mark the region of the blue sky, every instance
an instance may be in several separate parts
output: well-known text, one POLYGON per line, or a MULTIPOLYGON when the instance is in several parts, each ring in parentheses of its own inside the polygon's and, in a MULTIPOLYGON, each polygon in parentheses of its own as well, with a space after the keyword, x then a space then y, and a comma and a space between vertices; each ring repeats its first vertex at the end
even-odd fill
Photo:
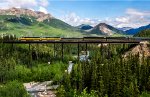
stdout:
POLYGON ((142 11, 146 10, 150 10, 150 4, 149 6, 150 2, 148 1, 118 1, 111 0, 107 1, 51 1, 50 6, 48 8, 49 12, 58 17, 61 15, 61 11, 65 13, 70 12, 74 12, 80 16, 80 17, 85 18, 96 18, 105 19, 107 17, 114 17, 123 15, 126 13, 124 13, 126 9, 131 8, 137 9, 142 11), (56 9, 58 10, 55 10, 56 9))
POLYGON ((53 16, 66 22, 70 24, 71 25, 76 26, 82 24, 89 24, 93 26, 94 26, 99 23, 104 22, 113 26, 118 27, 132 27, 134 28, 145 25, 150 24, 150 0, 0 0, 0 8, 5 8, 16 7, 27 8, 52 14, 52 16, 53 16))

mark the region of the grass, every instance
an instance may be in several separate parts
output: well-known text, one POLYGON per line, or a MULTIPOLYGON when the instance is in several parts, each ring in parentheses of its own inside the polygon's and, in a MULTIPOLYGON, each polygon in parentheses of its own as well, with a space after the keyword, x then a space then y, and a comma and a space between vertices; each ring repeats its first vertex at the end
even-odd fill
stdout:
POLYGON ((26 26, 21 28, 21 27, 18 29, 19 26, 18 25, 14 25, 17 27, 15 27, 11 24, 7 25, 9 26, 9 30, 5 31, 0 30, 0 33, 14 34, 18 37, 27 36, 45 36, 49 37, 47 36, 55 37, 59 36, 60 37, 82 37, 83 35, 79 32, 73 31, 75 32, 63 30, 62 29, 54 28, 49 26, 49 27, 46 26, 42 27, 38 27, 38 25, 35 25, 31 27, 32 26, 26 26))
POLYGON ((24 65, 19 65, 15 66, 15 69, 11 71, 10 70, 8 75, 10 80, 18 80, 20 82, 26 82, 35 81, 39 82, 52 80, 58 82, 62 79, 63 75, 63 72, 64 74, 66 67, 67 69, 67 64, 66 64, 59 62, 55 62, 57 63, 49 64, 44 63, 40 64, 36 64, 36 66, 31 67, 33 68, 28 68, 24 65))
POLYGON ((10 34, 14 34, 18 37, 27 36, 45 36, 49 37, 47 36, 54 37, 81 37, 84 35, 79 31, 74 28, 75 27, 70 26, 67 24, 59 20, 55 19, 54 19, 51 21, 49 21, 54 23, 38 22, 33 19, 34 18, 29 17, 25 16, 27 17, 22 17, 21 19, 14 16, 6 16, 6 19, 4 16, 0 16, 0 23, 1 21, 0 28, 1 29, 0 32, 2 34, 6 34, 4 33, 10 34), (12 19, 12 20, 10 19, 11 17, 12 19), (14 19, 16 20, 13 20, 14 19), (31 25, 28 25, 29 24, 31 25))
POLYGON ((49 26, 48 28, 47 26, 39 27, 39 26, 38 24, 33 26, 30 26, 20 27, 20 25, 15 25, 14 27, 14 25, 10 23, 9 25, 8 23, 8 28, 9 28, 7 31, 1 30, 0 29, 0 33, 14 34, 18 37, 27 36, 48 36, 55 37, 59 36, 60 37, 82 37, 83 35, 79 32, 74 31, 73 33, 73 31, 65 30, 60 29, 51 27, 49 26))

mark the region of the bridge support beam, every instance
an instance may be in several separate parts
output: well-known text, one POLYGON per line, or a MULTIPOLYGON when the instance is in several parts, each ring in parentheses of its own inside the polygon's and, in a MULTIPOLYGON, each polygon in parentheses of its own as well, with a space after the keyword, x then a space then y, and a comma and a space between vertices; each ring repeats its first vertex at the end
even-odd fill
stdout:
POLYGON ((55 42, 53 46, 54 47, 53 50, 53 56, 55 59, 55 42))
POLYGON ((125 44, 123 44, 123 50, 125 50, 125 44))
POLYGON ((31 57, 30 52, 30 42, 29 45, 29 57, 28 57, 29 59, 28 68, 30 64, 30 55, 31 57))
POLYGON ((103 63, 103 43, 101 43, 100 51, 101 53, 101 60, 103 63))
POLYGON ((86 44, 86 57, 87 55, 87 42, 86 44))
POLYGON ((28 67, 31 67, 32 58, 31 49, 31 44, 29 42, 29 60, 28 67))
POLYGON ((13 50, 13 42, 11 46, 12 52, 13 50))
POLYGON ((78 46, 78 62, 79 60, 79 42, 77 48, 78 46))
POLYGON ((111 52, 110 47, 110 43, 108 43, 108 57, 110 60, 111 55, 110 57, 110 50, 111 52))
POLYGON ((39 44, 37 44, 37 60, 39 60, 39 44))
POLYGON ((61 46, 62 56, 62 62, 64 58, 63 47, 64 49, 64 43, 61 44, 62 48, 61 46))

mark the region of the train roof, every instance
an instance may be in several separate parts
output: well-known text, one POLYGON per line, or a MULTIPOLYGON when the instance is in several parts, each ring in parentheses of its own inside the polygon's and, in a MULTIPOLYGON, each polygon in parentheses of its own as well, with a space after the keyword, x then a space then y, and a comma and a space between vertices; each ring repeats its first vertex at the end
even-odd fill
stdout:
POLYGON ((61 38, 59 37, 20 37, 23 38, 61 38))

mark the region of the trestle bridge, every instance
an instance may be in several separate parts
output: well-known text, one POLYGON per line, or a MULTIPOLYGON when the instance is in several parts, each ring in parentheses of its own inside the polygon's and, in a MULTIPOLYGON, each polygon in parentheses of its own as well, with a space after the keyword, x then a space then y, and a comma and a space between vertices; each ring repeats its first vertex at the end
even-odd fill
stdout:
POLYGON ((13 47, 13 44, 28 44, 29 46, 29 52, 31 49, 30 45, 33 44, 53 44, 54 48, 54 54, 55 52, 56 44, 61 44, 61 57, 63 61, 64 55, 64 48, 65 44, 75 44, 77 45, 78 53, 78 57, 79 59, 79 54, 80 52, 79 47, 80 49, 80 44, 85 44, 85 49, 86 53, 88 50, 88 46, 86 45, 91 44, 101 44, 101 48, 103 48, 103 44, 109 44, 107 45, 112 44, 139 44, 144 41, 150 41, 150 38, 143 37, 145 38, 139 37, 133 37, 135 38, 131 37, 132 38, 126 37, 88 37, 84 38, 61 38, 61 40, 56 40, 58 41, 54 40, 39 41, 31 40, 24 41, 18 40, 4 40, 0 43, 5 44, 12 44, 13 47))

